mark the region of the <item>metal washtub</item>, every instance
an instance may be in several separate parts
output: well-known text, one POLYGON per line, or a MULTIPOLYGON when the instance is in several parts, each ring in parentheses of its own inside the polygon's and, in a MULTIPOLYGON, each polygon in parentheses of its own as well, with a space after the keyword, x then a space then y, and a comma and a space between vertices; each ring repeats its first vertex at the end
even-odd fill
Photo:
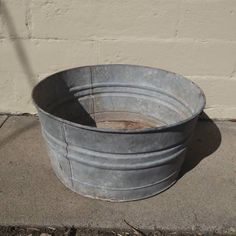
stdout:
POLYGON ((140 199, 152 196, 166 189, 175 183, 184 160, 187 147, 199 115, 205 106, 205 98, 201 89, 192 82, 180 75, 159 69, 141 66, 129 65, 98 65, 74 68, 51 75, 37 84, 33 91, 32 96, 41 122, 42 132, 48 147, 51 164, 57 176, 68 188, 85 196, 112 201, 127 201, 140 199))

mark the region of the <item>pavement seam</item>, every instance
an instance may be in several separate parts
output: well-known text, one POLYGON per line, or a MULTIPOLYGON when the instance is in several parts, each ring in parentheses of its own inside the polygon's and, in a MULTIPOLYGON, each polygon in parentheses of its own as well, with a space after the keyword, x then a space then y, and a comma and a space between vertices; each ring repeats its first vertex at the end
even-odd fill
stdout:
POLYGON ((67 140, 66 131, 65 124, 64 122, 62 126, 63 132, 64 142, 66 143, 65 152, 65 158, 68 160, 69 164, 70 172, 71 182, 72 187, 74 183, 73 184, 73 180, 72 169, 71 162, 68 157, 68 145, 69 145, 67 140))
POLYGON ((0 125, 0 128, 2 128, 4 124, 5 124, 9 117, 10 116, 6 116, 6 117, 2 122, 0 125))

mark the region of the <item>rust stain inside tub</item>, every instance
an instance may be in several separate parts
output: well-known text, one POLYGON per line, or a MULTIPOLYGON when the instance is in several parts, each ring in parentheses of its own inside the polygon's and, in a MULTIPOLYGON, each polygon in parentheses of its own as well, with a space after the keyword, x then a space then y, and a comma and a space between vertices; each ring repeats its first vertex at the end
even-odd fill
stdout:
POLYGON ((104 112, 100 113, 96 113, 90 116, 94 117, 95 122, 97 128, 114 129, 126 130, 131 129, 131 130, 158 127, 164 125, 164 123, 156 119, 152 119, 145 116, 141 114, 136 113, 122 112, 104 112))
POLYGON ((153 124, 141 122, 135 121, 129 121, 123 120, 125 121, 119 120, 121 121, 106 121, 98 122, 96 123, 97 127, 98 128, 115 129, 140 129, 156 127, 153 124))

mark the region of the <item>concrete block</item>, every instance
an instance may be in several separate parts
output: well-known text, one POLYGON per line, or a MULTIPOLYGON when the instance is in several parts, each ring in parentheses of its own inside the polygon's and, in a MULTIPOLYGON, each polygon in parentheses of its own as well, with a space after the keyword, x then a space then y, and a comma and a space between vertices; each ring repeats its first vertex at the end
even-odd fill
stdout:
POLYGON ((97 64, 97 55, 96 46, 95 42, 76 41, 46 40, 0 40, 0 71, 6 71, 23 72, 27 74, 50 73, 68 68, 90 64, 97 64))
POLYGON ((32 103, 31 94, 32 89, 35 83, 36 84, 37 83, 37 79, 32 77, 28 77, 28 75, 23 73, 1 72, 0 86, 1 96, 0 108, 0 112, 4 113, 34 113, 36 112, 34 107, 32 103))
POLYGON ((235 106, 231 107, 227 106, 228 107, 221 105, 217 105, 213 107, 209 107, 204 110, 205 113, 211 118, 217 120, 235 120, 236 114, 236 110, 235 106))
POLYGON ((170 0, 164 1, 156 1, 150 0, 146 1, 142 0, 128 0, 120 1, 110 0, 112 1, 103 0, 99 1, 93 0, 88 1, 78 0, 65 1, 61 0, 57 1, 37 0, 33 0, 32 12, 33 26, 33 37, 44 38, 80 39, 93 38, 99 38, 146 37, 165 38, 174 37, 179 14, 179 2, 170 0))
POLYGON ((17 38, 27 38, 30 34, 31 21, 30 4, 30 0, 20 0, 22 1, 14 0, 1 0, 0 5, 0 37, 3 38, 10 38, 8 37, 17 38))
POLYGON ((236 42, 228 43, 206 42, 182 41, 177 42, 173 41, 165 41, 159 41, 106 41, 100 42, 99 50, 99 63, 117 63, 140 64, 157 67, 176 72, 185 75, 199 75, 204 76, 208 75, 223 76, 230 76, 234 69, 236 61, 235 54, 236 56, 236 42))
POLYGON ((236 2, 233 0, 223 0, 211 1, 200 0, 196 1, 186 1, 182 2, 181 6, 181 10, 179 21, 177 28, 177 36, 180 38, 216 39, 225 40, 236 40, 236 2))
POLYGON ((205 93, 207 97, 207 102, 206 107, 208 108, 220 105, 220 106, 231 107, 236 107, 236 102, 235 104, 236 98, 236 79, 222 78, 210 78, 206 77, 187 77, 192 80, 196 83, 202 88, 205 93))
POLYGON ((205 112, 210 118, 215 119, 235 119, 236 115, 236 103, 235 105, 236 97, 236 79, 225 78, 221 78, 201 77, 191 77, 187 77, 192 80, 202 88, 206 96, 206 105, 205 112))

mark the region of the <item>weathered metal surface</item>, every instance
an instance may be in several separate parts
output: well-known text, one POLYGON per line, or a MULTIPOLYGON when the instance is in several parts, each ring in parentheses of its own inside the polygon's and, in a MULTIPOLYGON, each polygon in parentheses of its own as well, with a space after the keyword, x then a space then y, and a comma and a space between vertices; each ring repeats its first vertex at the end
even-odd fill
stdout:
POLYGON ((184 159, 187 146, 192 134, 197 120, 205 105, 205 98, 203 92, 192 82, 177 74, 154 68, 129 65, 100 65, 75 68, 57 73, 41 81, 33 90, 33 99, 37 108, 42 127, 42 132, 47 144, 53 169, 60 180, 72 190, 85 196, 113 201, 125 201, 141 199, 154 195, 166 189, 175 182, 184 159))

